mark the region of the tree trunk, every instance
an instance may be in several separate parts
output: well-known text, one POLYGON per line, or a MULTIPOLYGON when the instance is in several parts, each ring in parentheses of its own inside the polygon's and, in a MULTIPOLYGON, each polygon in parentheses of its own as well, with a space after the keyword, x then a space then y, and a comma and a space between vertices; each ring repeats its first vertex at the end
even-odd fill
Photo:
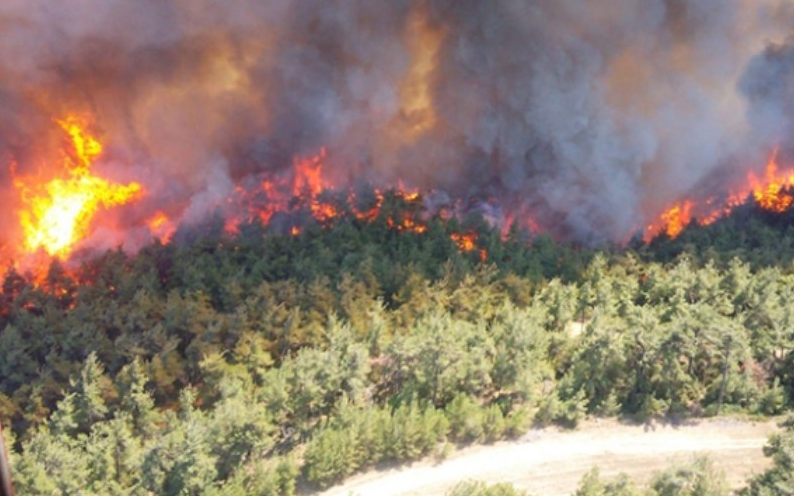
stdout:
POLYGON ((6 449, 2 435, 2 427, 0 424, 0 496, 14 496, 13 486, 11 480, 10 467, 8 453, 6 449))

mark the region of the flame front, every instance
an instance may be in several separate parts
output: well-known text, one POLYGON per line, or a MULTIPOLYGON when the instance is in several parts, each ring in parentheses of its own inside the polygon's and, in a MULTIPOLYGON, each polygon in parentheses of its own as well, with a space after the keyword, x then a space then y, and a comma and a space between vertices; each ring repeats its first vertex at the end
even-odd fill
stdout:
MULTIPOLYGON (((295 157, 290 174, 269 176, 252 189, 237 187, 226 203, 229 210, 225 226, 228 234, 238 234, 242 224, 257 221, 265 226, 270 224, 278 213, 284 215, 282 219, 291 219, 289 224, 280 223, 276 229, 291 236, 300 236, 303 231, 302 226, 291 222, 302 222, 307 214, 320 226, 327 228, 346 220, 363 223, 382 222, 388 229, 398 233, 420 236, 428 232, 428 218, 420 191, 406 186, 399 180, 396 188, 385 191, 375 188, 371 190, 372 198, 359 197, 352 189, 347 190, 336 188, 324 169, 328 153, 322 148, 317 155, 306 157, 295 157), (395 200, 400 208, 393 208, 395 200)), ((474 231, 464 234, 452 233, 450 238, 462 253, 475 252, 483 263, 488 259, 487 249, 478 248, 478 234, 474 231)), ((150 223, 150 230, 155 231, 156 227, 150 223)))
POLYGON ((65 258, 71 251, 76 243, 88 234, 91 221, 99 209, 125 204, 143 195, 141 185, 135 182, 124 185, 114 183, 92 174, 90 170, 92 163, 104 151, 101 143, 85 131, 85 123, 76 117, 72 116, 57 122, 71 139, 72 150, 64 157, 64 165, 69 176, 65 178, 54 178, 42 186, 29 178, 15 178, 15 185, 22 195, 23 203, 28 207, 20 212, 19 216, 24 235, 25 248, 32 252, 41 248, 51 255, 65 258))
POLYGON ((785 212, 794 205, 794 196, 791 191, 794 186, 794 168, 781 172, 778 162, 778 149, 774 149, 768 160, 763 177, 758 177, 752 172, 748 173, 746 183, 730 192, 725 200, 719 203, 713 196, 702 202, 687 200, 676 203, 661 214, 658 222, 648 225, 645 231, 645 240, 649 241, 663 232, 671 239, 675 239, 692 220, 701 225, 708 225, 729 214, 737 207, 744 205, 751 197, 762 210, 779 214, 785 212))
MULTIPOLYGON (((235 191, 227 203, 236 211, 244 213, 242 217, 238 215, 227 219, 226 230, 230 233, 238 232, 240 223, 257 219, 264 225, 268 225, 276 213, 295 213, 303 209, 308 210, 314 220, 322 226, 329 227, 337 221, 347 217, 363 222, 375 222, 381 215, 384 199, 384 193, 378 189, 372 189, 373 199, 363 206, 351 188, 345 197, 339 197, 340 190, 333 186, 333 181, 327 178, 323 168, 327 159, 327 150, 321 149, 317 155, 306 157, 298 157, 294 159, 291 174, 280 177, 272 176, 260 182, 260 186, 252 191, 239 187, 235 191)), ((404 211, 396 212, 384 219, 387 226, 395 231, 422 234, 426 232, 427 226, 417 218, 421 197, 419 190, 409 190, 400 182, 392 194, 414 208, 404 211)), ((302 231, 298 226, 290 228, 290 235, 297 236, 302 231)))

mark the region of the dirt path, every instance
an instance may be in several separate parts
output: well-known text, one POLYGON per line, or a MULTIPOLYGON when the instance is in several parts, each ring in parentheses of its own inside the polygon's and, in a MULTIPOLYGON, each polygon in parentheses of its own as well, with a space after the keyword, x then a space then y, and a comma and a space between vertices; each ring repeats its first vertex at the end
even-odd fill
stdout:
POLYGON ((658 424, 651 426, 621 424, 615 421, 589 422, 575 431, 563 431, 553 428, 534 430, 519 440, 465 449, 455 453, 446 461, 439 463, 428 460, 393 469, 366 472, 320 494, 320 496, 375 496, 442 495, 457 483, 466 480, 481 480, 489 482, 510 482, 534 495, 543 496, 561 496, 571 494, 582 476, 594 466, 598 466, 603 476, 610 477, 624 472, 639 482, 645 482, 656 472, 677 461, 687 461, 696 455, 708 455, 720 469, 725 471, 733 487, 741 487, 746 478, 768 467, 768 462, 761 451, 766 439, 776 428, 775 421, 753 422, 724 418, 683 425, 658 424))

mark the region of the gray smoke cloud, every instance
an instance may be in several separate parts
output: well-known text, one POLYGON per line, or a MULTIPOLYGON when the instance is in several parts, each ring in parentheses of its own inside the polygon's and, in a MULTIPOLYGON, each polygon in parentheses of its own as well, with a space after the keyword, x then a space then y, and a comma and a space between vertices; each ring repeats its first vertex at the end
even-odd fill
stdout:
POLYGON ((763 52, 751 59, 747 69, 740 81, 739 87, 750 103, 748 116, 759 142, 765 142, 769 146, 791 146, 794 135, 794 83, 794 37, 789 37, 781 42, 769 44, 763 52))
MULTIPOLYGON (((368 0, 135 0, 84 0, 80 1, 4 0, 0 5, 0 159, 31 171, 58 146, 55 119, 73 111, 91 114, 109 147, 101 169, 114 178, 143 181, 149 195, 126 214, 125 222, 137 223, 158 209, 190 221, 213 209, 234 187, 251 177, 288 170, 295 156, 311 155, 326 146, 330 170, 340 184, 354 181, 393 186, 399 178, 416 187, 442 190, 455 199, 497 199, 506 211, 519 212, 518 223, 532 221, 560 237, 590 244, 622 240, 657 216, 669 204, 702 189, 705 182, 715 188, 749 164, 761 165, 769 147, 790 139, 793 113, 794 42, 786 37, 794 15, 793 2, 780 0, 496 0, 399 0, 379 2, 368 0)), ((15 197, 7 171, 1 172, 3 199, 15 197)))

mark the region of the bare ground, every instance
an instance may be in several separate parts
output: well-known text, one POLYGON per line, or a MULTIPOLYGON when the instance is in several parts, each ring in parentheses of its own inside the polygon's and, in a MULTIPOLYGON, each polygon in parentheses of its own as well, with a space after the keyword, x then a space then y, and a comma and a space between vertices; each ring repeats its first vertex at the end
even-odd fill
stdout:
POLYGON ((482 480, 490 483, 507 482, 538 496, 561 496, 573 493, 581 477, 594 466, 598 466, 603 476, 609 478, 624 472, 640 483, 647 482, 654 473, 676 462, 686 462, 699 455, 707 455, 719 469, 724 470, 732 487, 741 487, 748 477, 765 469, 770 464, 761 451, 767 438, 776 428, 775 420, 757 422, 728 418, 718 418, 683 424, 659 424, 645 425, 625 424, 612 420, 590 421, 573 431, 548 428, 532 430, 519 440, 469 448, 454 452, 443 463, 429 459, 407 466, 371 471, 352 477, 340 485, 323 492, 318 496, 441 496, 458 483, 467 480, 482 480))

